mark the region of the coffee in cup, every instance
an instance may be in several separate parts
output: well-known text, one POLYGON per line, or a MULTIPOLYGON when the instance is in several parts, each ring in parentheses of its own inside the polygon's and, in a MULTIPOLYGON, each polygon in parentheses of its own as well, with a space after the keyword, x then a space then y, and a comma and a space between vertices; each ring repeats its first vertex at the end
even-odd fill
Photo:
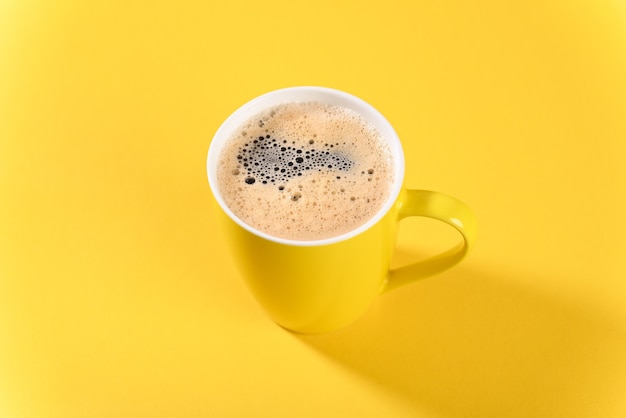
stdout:
POLYGON ((446 270, 464 258, 475 242, 476 220, 471 210, 456 198, 433 191, 405 188, 404 183, 404 155, 399 137, 389 122, 373 106, 358 98, 342 91, 317 86, 298 86, 272 91, 247 102, 229 116, 215 132, 207 157, 207 176, 218 208, 216 224, 223 228, 225 240, 237 269, 255 298, 275 322, 287 329, 303 333, 319 333, 333 331, 352 323, 365 312, 378 295, 446 270), (457 245, 431 258, 419 259, 397 268, 390 269, 398 223, 408 217, 425 217, 438 220, 459 231, 461 239, 457 245))

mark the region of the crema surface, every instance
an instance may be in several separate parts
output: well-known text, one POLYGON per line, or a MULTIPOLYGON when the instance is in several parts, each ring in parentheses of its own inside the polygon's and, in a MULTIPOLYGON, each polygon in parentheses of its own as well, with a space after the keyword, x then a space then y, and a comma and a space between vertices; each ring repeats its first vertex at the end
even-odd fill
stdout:
POLYGON ((334 237, 355 229, 376 214, 388 197, 393 180, 393 162, 389 147, 377 130, 368 124, 361 116, 346 108, 314 102, 282 104, 255 116, 242 125, 230 138, 222 151, 217 174, 220 193, 233 213, 252 227, 274 236, 296 240, 316 240, 334 237))

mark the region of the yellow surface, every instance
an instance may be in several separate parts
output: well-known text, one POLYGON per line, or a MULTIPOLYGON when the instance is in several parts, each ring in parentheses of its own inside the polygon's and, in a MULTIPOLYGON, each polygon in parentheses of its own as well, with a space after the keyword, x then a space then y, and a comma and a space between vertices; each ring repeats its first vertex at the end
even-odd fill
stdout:
MULTIPOLYGON (((232 416, 485 417, 622 417, 626 415, 626 164, 626 5, 619 0, 501 2, 497 1, 315 2, 130 2, 116 1, 2 1, 0 8, 0 417, 228 417, 232 416), (354 93, 380 109, 396 128, 406 147, 408 186, 445 192, 462 199, 476 211, 480 226, 478 247, 461 265, 441 275, 385 294, 361 320, 342 332, 320 336, 295 336, 274 325, 255 303, 234 270, 218 234, 205 172, 206 151, 212 134, 229 113, 249 99, 272 89, 301 84, 325 85, 354 93)), ((403 220, 397 263, 447 247, 447 228, 425 221, 403 220)))

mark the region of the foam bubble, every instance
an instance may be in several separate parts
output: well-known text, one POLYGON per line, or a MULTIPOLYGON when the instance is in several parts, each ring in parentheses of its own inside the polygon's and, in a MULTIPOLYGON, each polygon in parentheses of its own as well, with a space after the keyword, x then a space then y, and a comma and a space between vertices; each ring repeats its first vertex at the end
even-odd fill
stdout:
MULTIPOLYGON (((349 157, 340 153, 316 149, 310 141, 304 145, 296 146, 294 141, 293 145, 283 145, 285 140, 281 141, 267 134, 240 146, 236 158, 246 172, 246 183, 252 185, 257 180, 264 184, 272 183, 277 184, 288 181, 293 178, 304 175, 307 171, 325 169, 325 170, 346 171, 350 170, 353 164, 349 157)), ((242 173, 238 167, 232 170, 233 175, 238 175, 242 173)))

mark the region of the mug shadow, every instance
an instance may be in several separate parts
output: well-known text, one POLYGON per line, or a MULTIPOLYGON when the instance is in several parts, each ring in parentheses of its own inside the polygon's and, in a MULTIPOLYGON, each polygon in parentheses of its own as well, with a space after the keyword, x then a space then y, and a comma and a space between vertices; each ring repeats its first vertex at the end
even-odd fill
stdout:
POLYGON ((419 282, 381 296, 366 316, 348 328, 334 333, 321 335, 293 335, 300 341, 385 390, 405 402, 410 410, 431 410, 439 417, 511 417, 562 416, 595 417, 615 413, 621 395, 611 388, 623 388, 626 377, 626 329, 615 320, 583 307, 523 287, 513 273, 474 269, 463 265, 432 279, 419 282))

